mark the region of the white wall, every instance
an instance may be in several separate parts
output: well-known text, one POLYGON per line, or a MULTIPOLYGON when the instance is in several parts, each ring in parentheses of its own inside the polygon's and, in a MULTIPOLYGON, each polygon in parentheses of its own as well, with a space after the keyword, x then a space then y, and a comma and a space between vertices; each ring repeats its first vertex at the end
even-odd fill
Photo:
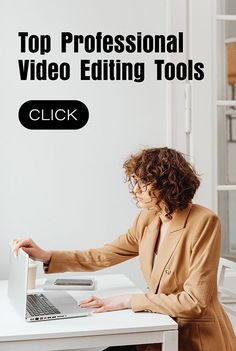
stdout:
POLYGON ((216 211, 216 182, 217 182, 215 153, 216 155, 216 101, 215 90, 216 84, 215 79, 216 72, 215 68, 216 38, 216 22, 215 18, 216 10, 216 2, 211 0, 201 0, 197 2, 190 2, 189 11, 189 55, 197 61, 204 61, 205 71, 204 83, 195 81, 191 82, 192 92, 192 99, 191 103, 192 111, 192 132, 190 140, 191 148, 191 155, 196 168, 202 179, 201 187, 195 200, 216 211))
MULTIPOLYGON (((165 1, 149 1, 148 4, 142 1, 74 0, 67 2, 60 0, 46 1, 24 0, 15 2, 3 0, 0 20, 1 32, 5 34, 2 44, 4 51, 1 55, 1 83, 2 87, 0 129, 0 160, 1 164, 0 181, 1 186, 0 207, 0 233, 1 237, 0 278, 7 278, 8 254, 8 241, 13 238, 33 237, 42 247, 50 249, 84 249, 100 246, 112 240, 130 226, 138 211, 128 192, 127 185, 122 182, 123 178, 122 165, 128 154, 146 146, 162 146, 166 144, 165 93, 165 82, 158 82, 150 76, 144 83, 122 82, 80 82, 74 73, 71 80, 66 82, 20 81, 16 61, 20 57, 18 31, 28 31, 34 34, 50 34, 54 39, 62 31, 70 31, 76 34, 93 34, 98 31, 115 34, 128 34, 140 31, 152 34, 165 33, 165 1), (77 99, 85 102, 91 112, 88 124, 82 129, 77 131, 33 131, 23 128, 18 121, 18 109, 23 102, 32 99, 77 99)), ((126 272, 139 286, 144 285, 136 260, 107 271, 126 272)), ((150 63, 154 55, 132 56, 132 60, 143 60, 150 63)), ((58 53, 48 55, 48 59, 62 61, 66 58, 58 53)), ((66 57, 75 68, 78 59, 76 55, 66 57)), ((124 61, 131 58, 126 55, 121 55, 124 61)))
MULTIPOLYGON (((215 87, 215 73, 214 69, 215 55, 215 28, 216 24, 215 17, 216 5, 215 1, 209 0, 190 1, 180 0, 168 1, 169 8, 168 24, 172 31, 184 27, 185 37, 185 55, 180 59, 185 60, 192 59, 196 62, 203 62, 205 75, 204 80, 200 81, 188 81, 179 82, 175 80, 169 84, 170 97, 171 123, 172 129, 170 138, 172 146, 188 154, 191 161, 195 166, 197 171, 201 176, 202 182, 194 201, 199 203, 216 211, 216 177, 215 154, 216 150, 215 129, 216 120, 214 95, 215 87), (191 108, 191 130, 189 134, 186 134, 185 107, 185 86, 187 82, 190 86, 191 92, 190 104, 191 108)), ((175 56, 170 59, 177 59, 175 56)))

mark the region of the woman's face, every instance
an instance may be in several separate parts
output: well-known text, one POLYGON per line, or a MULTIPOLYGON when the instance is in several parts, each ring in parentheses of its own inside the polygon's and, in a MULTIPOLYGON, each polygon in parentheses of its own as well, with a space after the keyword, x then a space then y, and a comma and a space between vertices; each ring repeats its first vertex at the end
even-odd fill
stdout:
POLYGON ((152 208, 157 207, 156 204, 156 197, 154 197, 151 193, 151 184, 146 184, 144 183, 139 179, 135 177, 133 177, 134 182, 133 191, 135 198, 137 201, 137 203, 138 207, 143 208, 152 208))

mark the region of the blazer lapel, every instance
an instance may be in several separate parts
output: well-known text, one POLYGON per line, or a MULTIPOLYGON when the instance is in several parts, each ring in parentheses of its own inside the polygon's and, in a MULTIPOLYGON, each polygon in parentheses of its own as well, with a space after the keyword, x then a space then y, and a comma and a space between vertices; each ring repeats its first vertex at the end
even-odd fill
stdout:
POLYGON ((161 222, 160 218, 157 214, 155 216, 151 223, 146 227, 144 237, 142 241, 142 245, 140 248, 140 261, 142 270, 145 278, 148 283, 150 280, 151 275, 153 266, 153 254, 156 242, 159 234, 159 230, 161 222))
POLYGON ((163 242, 159 250, 150 278, 149 286, 151 291, 154 292, 158 289, 159 283, 162 276, 164 270, 167 264, 174 252, 181 237, 181 235, 185 226, 186 221, 192 205, 190 204, 187 208, 181 211, 177 211, 177 212, 173 214, 173 217, 170 223, 169 229, 163 242))

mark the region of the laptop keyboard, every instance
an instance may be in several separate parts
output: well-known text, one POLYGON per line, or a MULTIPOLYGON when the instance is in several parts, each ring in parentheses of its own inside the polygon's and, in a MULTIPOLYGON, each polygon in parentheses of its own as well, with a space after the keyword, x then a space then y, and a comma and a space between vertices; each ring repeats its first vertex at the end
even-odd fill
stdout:
POLYGON ((41 294, 29 294, 31 295, 27 295, 27 312, 32 316, 40 316, 47 315, 60 314, 61 312, 47 299, 45 295, 41 294))

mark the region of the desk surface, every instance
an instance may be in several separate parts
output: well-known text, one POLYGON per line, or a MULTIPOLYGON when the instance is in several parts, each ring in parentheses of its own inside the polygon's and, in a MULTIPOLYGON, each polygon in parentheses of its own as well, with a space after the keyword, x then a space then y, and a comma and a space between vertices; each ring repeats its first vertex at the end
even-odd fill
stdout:
MULTIPOLYGON (((19 316, 11 304, 7 296, 7 281, 0 281, 0 308, 1 312, 0 323, 0 342, 8 341, 40 339, 61 338, 65 337, 116 334, 132 333, 137 331, 142 332, 150 331, 177 330, 177 325, 174 320, 168 316, 160 314, 147 312, 135 313, 130 310, 123 310, 111 312, 100 313, 98 314, 94 313, 88 316, 84 317, 51 321, 33 322, 26 322, 19 316)), ((91 295, 95 295, 101 297, 131 293, 140 293, 140 291, 125 275, 94 275, 96 282, 96 291, 70 291, 70 294, 78 301, 79 301, 91 295)), ((39 279, 39 287, 45 281, 39 279)), ((93 277, 91 274, 89 277, 93 277)))

